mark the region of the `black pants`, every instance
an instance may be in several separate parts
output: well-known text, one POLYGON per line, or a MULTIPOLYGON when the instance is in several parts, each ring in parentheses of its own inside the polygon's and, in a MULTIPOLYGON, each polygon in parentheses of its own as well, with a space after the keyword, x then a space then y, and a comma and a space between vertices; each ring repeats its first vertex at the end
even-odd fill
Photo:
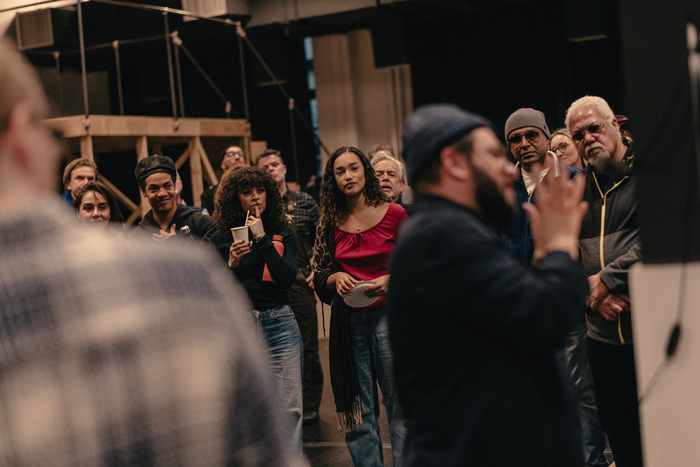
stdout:
POLYGON ((292 299, 290 304, 302 335, 303 347, 303 409, 305 413, 314 411, 318 412, 323 390, 323 375, 319 353, 318 330, 318 321, 316 307, 316 300, 314 292, 306 283, 302 273, 298 271, 294 284, 290 287, 289 292, 292 299))
POLYGON ((599 418, 602 426, 607 435, 611 450, 617 467, 642 467, 642 452, 639 419, 635 364, 632 345, 611 345, 588 338, 588 356, 593 378, 599 418))

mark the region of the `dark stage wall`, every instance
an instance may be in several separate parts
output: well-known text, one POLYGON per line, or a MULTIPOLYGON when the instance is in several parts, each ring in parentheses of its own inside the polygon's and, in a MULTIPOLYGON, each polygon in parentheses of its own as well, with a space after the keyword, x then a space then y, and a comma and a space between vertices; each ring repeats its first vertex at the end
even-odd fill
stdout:
POLYGON ((533 107, 543 111, 551 129, 562 126, 566 109, 576 99, 586 94, 604 97, 616 113, 628 116, 631 120, 626 126, 634 135, 642 233, 645 262, 653 263, 700 259, 699 229, 698 174, 693 140, 686 43, 686 20, 700 18, 698 2, 693 0, 653 1, 645 0, 587 2, 588 14, 582 16, 575 2, 529 2, 444 18, 423 21, 410 26, 411 62, 415 105, 442 101, 453 102, 490 118, 500 131, 510 113, 521 107, 533 107), (606 38, 578 42, 569 39, 602 35, 606 38))

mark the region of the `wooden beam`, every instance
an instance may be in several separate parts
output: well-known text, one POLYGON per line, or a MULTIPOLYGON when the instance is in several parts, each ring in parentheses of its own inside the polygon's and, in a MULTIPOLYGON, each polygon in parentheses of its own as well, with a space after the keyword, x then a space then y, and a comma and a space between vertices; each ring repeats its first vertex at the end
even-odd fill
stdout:
POLYGON ((87 130, 84 126, 84 115, 70 116, 45 120, 51 127, 61 131, 64 138, 74 138, 88 135, 97 136, 141 136, 188 137, 198 136, 203 137, 250 137, 250 131, 246 119, 210 119, 180 118, 178 129, 174 128, 173 119, 168 117, 121 116, 99 115, 90 115, 91 125, 87 130))
POLYGON ((255 162, 259 154, 260 154, 267 149, 267 141, 250 141, 250 163, 252 166, 255 162))
POLYGON ((180 170, 180 168, 187 160, 191 155, 191 141, 188 145, 188 149, 185 150, 175 162, 176 169, 180 170))
POLYGON ((197 136, 190 141, 189 147, 190 159, 191 187, 194 206, 201 207, 201 197, 203 190, 202 167, 202 159, 207 157, 202 146, 201 142, 197 136))
POLYGON ((87 158, 94 162, 94 156, 92 140, 92 136, 84 136, 80 138, 81 158, 87 158))
MULTIPOLYGON (((45 120, 50 127, 62 132, 64 138, 71 142, 73 152, 77 152, 78 144, 81 156, 94 160, 95 151, 99 154, 128 150, 136 145, 137 161, 149 156, 149 143, 154 153, 159 153, 162 146, 187 143, 190 149, 176 161, 177 168, 185 163, 193 152, 198 152, 197 161, 190 161, 193 177, 199 173, 199 181, 193 180, 193 203, 200 205, 200 195, 199 188, 204 186, 203 178, 213 185, 218 183, 217 173, 213 168, 204 148, 229 143, 232 139, 245 149, 249 161, 253 160, 266 145, 251 144, 250 124, 244 119, 211 119, 179 118, 177 128, 172 117, 123 116, 117 115, 90 115, 91 125, 86 129, 84 115, 76 115, 45 120)), ((146 198, 140 193, 140 203, 128 218, 127 224, 148 213, 150 206, 146 198)), ((110 185, 120 201, 132 208, 127 202, 128 198, 113 185, 110 185)))
MULTIPOLYGON (((142 136, 137 139, 136 143, 137 159, 137 164, 144 158, 148 157, 148 144, 146 136, 142 136)), ((134 222, 135 218, 139 215, 142 217, 147 213, 150 208, 150 206, 147 200, 144 196, 139 187, 139 192, 141 201, 140 204, 140 211, 134 211, 127 221, 130 221, 129 224, 134 222), (135 213, 137 216, 134 217, 135 213)))
POLYGON ((199 145, 201 148, 203 154, 201 158, 202 166, 204 170, 204 177, 210 185, 217 185, 219 182, 215 172, 210 162, 210 160, 203 147, 201 144, 201 140, 198 139, 199 145))
POLYGON ((133 212, 132 212, 130 216, 126 219, 125 224, 128 226, 132 225, 141 215, 141 214, 138 210, 133 212))
POLYGON ((103 183, 109 187, 110 189, 121 202, 129 208, 131 212, 136 211, 140 208, 134 203, 125 195, 113 184, 101 174, 98 174, 98 179, 103 183))

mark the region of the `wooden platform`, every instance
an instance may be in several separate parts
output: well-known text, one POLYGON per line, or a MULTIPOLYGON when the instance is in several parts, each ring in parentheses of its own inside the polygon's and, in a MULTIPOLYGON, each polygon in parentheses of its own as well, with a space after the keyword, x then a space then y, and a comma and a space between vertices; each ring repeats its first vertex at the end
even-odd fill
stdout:
MULTIPOLYGON (((264 149, 265 143, 252 143, 249 123, 243 119, 207 119, 185 118, 175 119, 166 117, 92 115, 87 121, 84 115, 77 115, 46 120, 50 127, 61 132, 64 139, 71 143, 78 143, 79 150, 68 156, 69 161, 78 156, 93 159, 95 154, 135 150, 136 162, 154 153, 160 153, 163 146, 178 144, 187 144, 187 148, 176 160, 176 167, 180 168, 185 162, 189 162, 193 200, 196 206, 200 206, 200 197, 203 191, 205 181, 212 185, 218 184, 218 178, 212 164, 218 166, 219 154, 210 149, 208 155, 203 143, 206 139, 206 146, 220 148, 227 144, 240 146, 245 150, 249 163, 252 152, 264 149)), ((140 207, 135 204, 114 184, 101 175, 100 179, 112 188, 119 199, 132 212, 127 218, 127 224, 131 224, 150 209, 146 199, 141 196, 140 207)))

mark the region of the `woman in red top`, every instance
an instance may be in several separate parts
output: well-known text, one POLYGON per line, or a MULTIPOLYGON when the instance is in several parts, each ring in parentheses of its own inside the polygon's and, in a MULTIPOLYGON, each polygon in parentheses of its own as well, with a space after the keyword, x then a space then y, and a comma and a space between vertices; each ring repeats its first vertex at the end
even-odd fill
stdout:
POLYGON ((312 261, 315 290, 322 301, 331 304, 331 316, 329 350, 331 379, 339 424, 345 428, 347 444, 355 465, 383 465, 382 444, 377 421, 379 397, 376 388, 378 383, 381 390, 389 422, 394 466, 401 466, 406 429, 405 421, 394 386, 388 332, 387 316, 384 297, 387 291, 389 279, 389 256, 394 246, 399 225, 408 216, 402 207, 390 201, 381 189, 379 182, 366 156, 356 147, 344 147, 335 151, 327 163, 322 188, 321 222, 318 228, 312 261))

